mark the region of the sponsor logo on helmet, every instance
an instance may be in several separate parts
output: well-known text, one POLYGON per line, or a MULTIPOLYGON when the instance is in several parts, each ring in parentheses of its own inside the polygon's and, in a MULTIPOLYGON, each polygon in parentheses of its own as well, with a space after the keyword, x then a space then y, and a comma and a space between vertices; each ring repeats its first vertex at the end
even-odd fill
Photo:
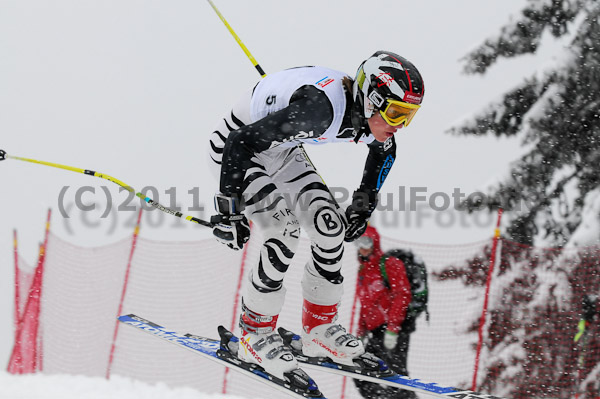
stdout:
POLYGON ((384 86, 384 85, 389 87, 394 81, 394 80, 390 73, 384 72, 382 72, 375 78, 380 81, 378 82, 377 87, 379 87, 384 86))
POLYGON ((368 95, 368 97, 375 106, 375 107, 379 107, 378 108, 382 106, 385 100, 379 93, 374 90, 368 95))
POLYGON ((414 104, 420 104, 422 100, 422 94, 418 94, 409 92, 405 92, 405 94, 403 100, 403 101, 408 102, 414 104))
POLYGON ((334 79, 330 78, 327 75, 326 77, 316 82, 317 85, 322 88, 326 86, 334 81, 334 79))

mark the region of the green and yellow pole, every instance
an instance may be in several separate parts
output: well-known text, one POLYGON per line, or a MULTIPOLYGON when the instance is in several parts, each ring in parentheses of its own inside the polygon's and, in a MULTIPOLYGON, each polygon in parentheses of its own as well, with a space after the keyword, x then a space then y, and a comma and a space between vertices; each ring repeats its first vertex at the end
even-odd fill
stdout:
POLYGON ((261 76, 263 79, 266 75, 266 73, 258 63, 244 44, 220 12, 215 5, 212 0, 207 0, 213 9, 234 38, 238 44, 242 49, 253 65, 261 76))
POLYGON ((10 159, 37 164, 84 174, 104 179, 116 184, 128 191, 133 193, 139 198, 151 206, 165 213, 208 227, 213 227, 217 220, 218 216, 211 218, 211 222, 206 221, 171 209, 164 206, 145 195, 136 191, 133 187, 112 176, 91 170, 38 160, 11 155, 7 154, 5 150, 0 150, 0 161, 7 159, 10 159))
MULTIPOLYGON (((84 174, 104 179, 113 182, 128 191, 133 193, 139 198, 155 208, 159 210, 177 217, 208 227, 212 227, 223 219, 220 215, 213 215, 210 222, 199 219, 165 207, 159 203, 139 192, 136 192, 133 187, 111 176, 95 171, 54 163, 9 155, 4 150, 0 150, 0 161, 7 159, 11 159, 26 162, 38 164, 84 174)), ((211 0, 207 0, 213 9, 252 63, 263 79, 267 74, 258 63, 244 44, 211 0)), ((232 220, 238 216, 228 218, 232 220)))

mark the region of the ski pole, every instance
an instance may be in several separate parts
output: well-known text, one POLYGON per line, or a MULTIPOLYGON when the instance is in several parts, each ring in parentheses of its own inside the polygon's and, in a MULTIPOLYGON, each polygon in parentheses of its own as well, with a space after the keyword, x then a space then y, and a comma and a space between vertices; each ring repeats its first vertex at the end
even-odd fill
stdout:
POLYGON ((136 192, 134 188, 127 184, 111 176, 105 174, 90 170, 32 159, 9 155, 4 150, 0 150, 0 161, 7 159, 12 159, 62 169, 97 177, 113 182, 128 191, 133 193, 139 198, 151 206, 168 214, 211 228, 222 220, 221 214, 212 216, 210 222, 191 216, 182 213, 163 206, 140 192, 136 192))
POLYGON ((228 23, 220 12, 215 5, 212 0, 207 0, 213 9, 234 38, 252 63, 263 79, 267 75, 264 71, 241 40, 228 23))

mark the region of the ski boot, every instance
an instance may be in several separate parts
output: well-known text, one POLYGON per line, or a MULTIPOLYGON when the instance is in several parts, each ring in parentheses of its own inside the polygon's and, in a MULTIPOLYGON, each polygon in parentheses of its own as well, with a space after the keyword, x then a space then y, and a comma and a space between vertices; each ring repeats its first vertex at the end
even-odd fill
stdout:
POLYGON ((335 323, 337 316, 337 305, 316 305, 304 299, 303 312, 303 330, 301 336, 280 327, 278 330, 284 341, 292 350, 298 361, 306 365, 324 367, 380 378, 390 377, 397 374, 390 369, 384 361, 370 353, 365 353, 362 341, 350 334, 340 325, 335 323))
POLYGON ((284 344, 282 337, 275 330, 277 316, 267 316, 256 313, 243 306, 243 312, 240 318, 240 326, 242 330, 242 337, 238 338, 222 326, 219 327, 219 334, 221 338, 221 357, 225 351, 243 362, 243 366, 250 371, 265 376, 280 386, 290 386, 292 391, 309 398, 321 398, 322 395, 313 379, 303 370, 298 367, 298 363, 290 348, 284 344))
POLYGON ((330 357, 334 362, 347 365, 353 365, 353 359, 360 356, 365 352, 362 342, 357 338, 350 334, 340 325, 336 324, 338 304, 332 305, 316 305, 304 299, 303 308, 302 352, 305 356, 312 357, 330 357))

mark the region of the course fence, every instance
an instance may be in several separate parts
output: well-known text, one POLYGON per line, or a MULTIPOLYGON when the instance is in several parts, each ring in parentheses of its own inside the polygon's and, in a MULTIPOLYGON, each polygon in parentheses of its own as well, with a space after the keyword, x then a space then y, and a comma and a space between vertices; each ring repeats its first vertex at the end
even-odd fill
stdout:
MULTIPOLYGON (((272 397, 268 387, 145 334, 116 325, 117 314, 133 313, 175 330, 207 336, 217 336, 216 326, 223 325, 238 332, 236 323, 241 293, 247 281, 247 272, 257 261, 260 251, 261 236, 255 233, 244 251, 233 252, 211 239, 192 242, 169 242, 149 240, 139 236, 137 227, 131 238, 98 248, 84 248, 73 245, 56 236, 49 230, 36 268, 30 269, 18 255, 15 243, 16 288, 15 293, 15 345, 8 367, 10 373, 44 372, 107 376, 118 374, 148 382, 162 381, 172 386, 189 386, 208 393, 222 392, 243 396, 252 391, 252 397, 272 397)), ((600 347, 597 322, 589 324, 582 339, 575 343, 583 295, 600 292, 600 249, 596 247, 564 250, 526 247, 506 240, 499 240, 496 268, 489 277, 492 239, 461 245, 435 245, 407 242, 382 236, 382 249, 409 248, 424 259, 430 273, 430 321, 419 318, 416 331, 411 337, 408 367, 411 377, 470 390, 474 380, 479 391, 509 398, 595 398, 598 394, 600 347), (480 342, 480 360, 477 375, 473 376, 486 284, 490 294, 480 342)), ((300 331, 301 299, 300 281, 304 264, 309 261, 310 241, 302 238, 300 248, 286 276, 287 297, 279 324, 295 331, 300 331)), ((341 324, 353 325, 357 264, 355 246, 348 244, 343 259, 345 290, 340 309, 341 324)), ((328 398, 360 398, 352 383, 338 376, 310 371, 328 398)))

